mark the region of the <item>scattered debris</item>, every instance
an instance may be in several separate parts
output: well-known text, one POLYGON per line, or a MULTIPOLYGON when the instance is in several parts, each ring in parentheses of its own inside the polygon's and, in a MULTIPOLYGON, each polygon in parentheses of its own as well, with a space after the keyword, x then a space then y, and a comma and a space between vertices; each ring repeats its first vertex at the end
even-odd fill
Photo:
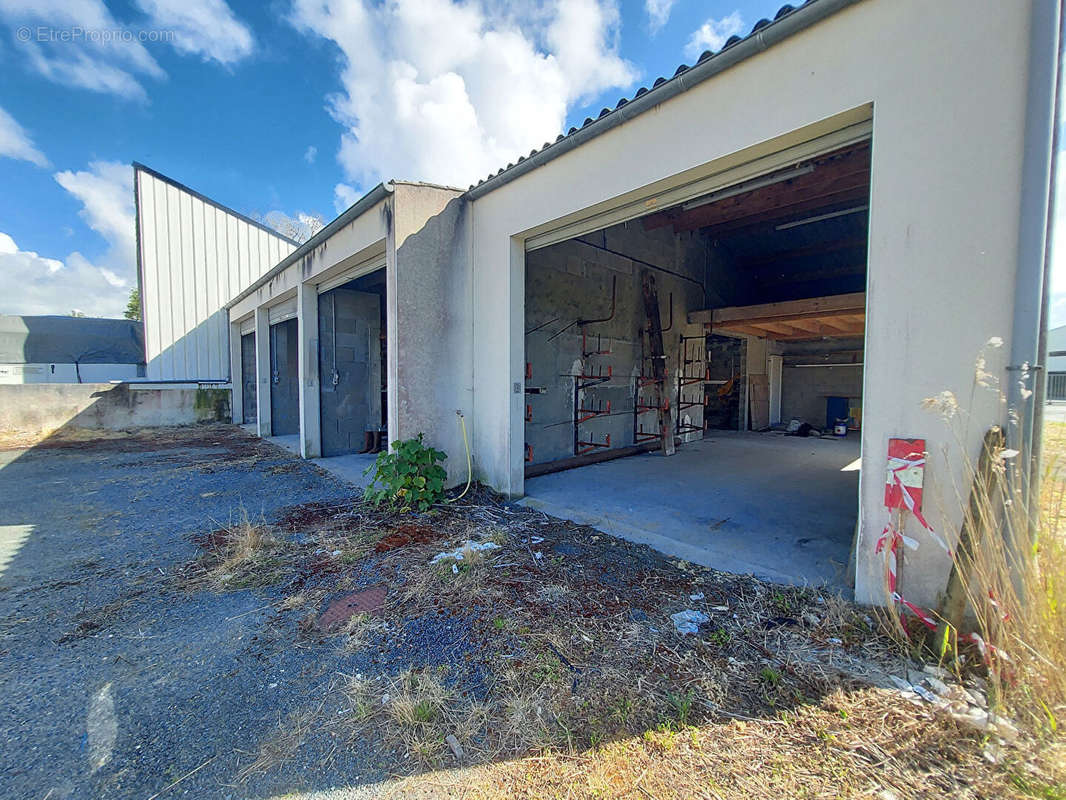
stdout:
POLYGON ((485 552, 502 547, 494 542, 479 542, 467 541, 459 548, 453 551, 440 553, 432 558, 431 563, 437 563, 443 560, 450 559, 456 561, 461 561, 465 558, 464 553, 468 554, 476 552, 485 552))
POLYGON ((690 601, 699 601, 705 599, 705 594, 702 592, 698 592, 700 593, 690 594, 690 601))
POLYGON ((455 757, 460 762, 464 760, 465 756, 463 749, 456 738, 453 734, 448 734, 445 738, 445 740, 455 757))
POLYGON ((676 631, 682 635, 698 633, 699 625, 709 621, 709 617, 701 611, 688 609, 671 615, 676 631))

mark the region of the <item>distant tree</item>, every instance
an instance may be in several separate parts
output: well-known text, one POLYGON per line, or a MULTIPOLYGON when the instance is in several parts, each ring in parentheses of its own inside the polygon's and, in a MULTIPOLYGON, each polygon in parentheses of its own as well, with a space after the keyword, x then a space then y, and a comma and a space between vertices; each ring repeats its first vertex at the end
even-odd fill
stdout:
POLYGON ((252 215, 256 220, 262 222, 284 236, 301 244, 308 240, 324 227, 325 223, 321 216, 317 214, 298 213, 295 217, 291 217, 279 211, 272 211, 264 216, 252 215))
POLYGON ((138 286, 131 289, 127 305, 124 314, 125 319, 138 321, 141 320, 141 307, 140 296, 138 286))

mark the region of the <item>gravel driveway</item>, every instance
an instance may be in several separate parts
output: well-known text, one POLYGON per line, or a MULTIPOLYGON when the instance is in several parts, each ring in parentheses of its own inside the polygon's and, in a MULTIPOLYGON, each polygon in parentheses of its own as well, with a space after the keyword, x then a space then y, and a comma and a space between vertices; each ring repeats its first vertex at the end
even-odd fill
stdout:
MULTIPOLYGON (((285 506, 350 497, 352 490, 307 463, 226 425, 157 432, 106 440, 45 442, 33 448, 0 452, 0 724, 4 755, 0 767, 0 797, 41 799, 117 797, 262 797, 371 783, 382 776, 375 771, 372 744, 362 752, 350 748, 305 772, 294 764, 238 782, 237 775, 259 743, 344 665, 345 652, 334 647, 298 646, 269 628, 276 587, 223 593, 185 591, 174 572, 199 552, 189 536, 221 527, 242 508, 271 522, 285 506)), ((308 747, 330 747, 312 739, 308 747)))

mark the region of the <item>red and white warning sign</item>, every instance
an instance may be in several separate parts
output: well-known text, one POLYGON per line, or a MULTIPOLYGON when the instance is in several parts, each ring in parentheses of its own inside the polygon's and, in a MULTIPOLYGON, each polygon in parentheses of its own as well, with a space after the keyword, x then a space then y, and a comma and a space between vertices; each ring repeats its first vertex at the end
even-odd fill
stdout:
POLYGON ((887 508, 909 510, 921 520, 922 496, 924 477, 925 455, 925 439, 914 439, 892 438, 888 442, 888 459, 884 503, 887 508))

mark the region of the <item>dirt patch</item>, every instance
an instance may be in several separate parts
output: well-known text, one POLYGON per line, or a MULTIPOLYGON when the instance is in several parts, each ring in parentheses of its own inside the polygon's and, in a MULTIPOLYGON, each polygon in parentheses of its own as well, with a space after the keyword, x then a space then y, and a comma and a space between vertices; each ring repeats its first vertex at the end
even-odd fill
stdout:
MULTIPOLYGON (((271 628, 301 647, 340 647, 355 661, 322 696, 309 697, 306 723, 339 744, 375 741, 386 769, 404 776, 453 767, 477 767, 471 775, 472 796, 568 796, 645 796, 621 790, 641 783, 656 797, 790 796, 802 793, 803 776, 812 775, 817 796, 843 796, 888 790, 900 798, 945 794, 1009 796, 1022 746, 986 752, 989 740, 961 729, 929 705, 912 706, 890 678, 917 669, 871 613, 823 590, 774 585, 689 564, 587 528, 509 505, 491 493, 476 489, 462 507, 442 506, 427 514, 393 514, 357 502, 304 504, 286 510, 275 529, 289 543, 275 554, 288 577, 271 628), (703 617, 696 634, 679 633, 672 616, 686 610, 703 617), (773 780, 755 784, 745 776, 769 771, 773 780), (687 791, 695 786, 720 786, 725 792, 687 791), (536 773, 541 789, 524 778, 536 773)), ((449 793, 415 778, 400 785, 433 796, 449 793)), ((256 764, 276 763, 277 742, 264 741, 256 764)))
POLYGON ((279 528, 286 531, 296 531, 305 532, 319 527, 326 523, 333 522, 340 516, 341 512, 352 507, 353 503, 315 502, 288 507, 282 510, 275 524, 279 528))
POLYGON ((383 553, 398 549, 405 546, 416 544, 427 544, 441 539, 444 533, 427 525, 413 524, 404 524, 395 528, 375 545, 375 552, 383 553))

